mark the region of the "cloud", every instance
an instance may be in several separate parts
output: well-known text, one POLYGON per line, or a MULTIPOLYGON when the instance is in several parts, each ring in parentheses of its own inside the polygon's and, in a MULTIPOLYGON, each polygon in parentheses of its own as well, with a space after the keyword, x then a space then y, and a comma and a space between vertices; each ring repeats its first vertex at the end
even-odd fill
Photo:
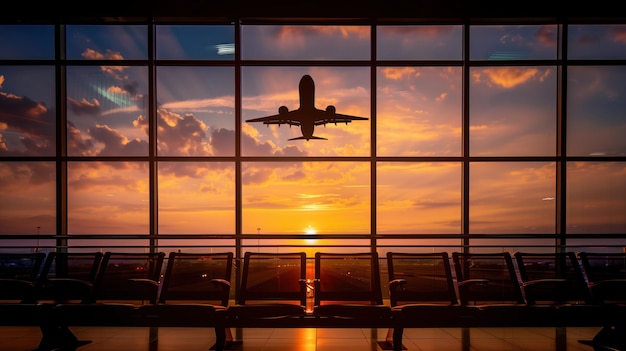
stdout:
POLYGON ((85 115, 99 115, 101 110, 100 107, 100 102, 95 98, 90 101, 83 98, 79 101, 72 98, 68 97, 68 107, 70 111, 78 116, 85 115))
POLYGON ((233 100, 232 96, 224 96, 220 97, 205 99, 197 99, 181 101, 170 102, 166 103, 160 105, 160 107, 171 111, 203 112, 211 112, 217 108, 219 109, 232 106, 233 100))
POLYGON ((486 68, 473 72, 473 78, 476 83, 482 82, 490 86, 495 85, 504 88, 512 88, 525 83, 534 79, 543 79, 545 74, 549 74, 549 70, 542 72, 537 68, 513 67, 504 67, 500 68, 486 68))
POLYGON ((235 153, 235 134, 234 130, 228 130, 223 128, 219 128, 221 129, 214 130, 211 136, 210 142, 215 156, 233 156, 235 153))
POLYGON ((161 108, 158 111, 158 134, 159 140, 158 144, 159 150, 159 154, 172 156, 174 155, 183 156, 210 155, 210 146, 207 139, 207 134, 209 127, 201 120, 191 114, 180 115, 161 108))
POLYGON ((80 55, 84 58, 88 60, 123 60, 124 58, 121 53, 112 51, 113 50, 107 49, 104 54, 93 49, 88 48, 80 55))
POLYGON ((281 26, 273 33, 281 40, 292 40, 301 44, 306 43, 313 37, 320 35, 332 37, 339 36, 345 38, 369 38, 370 34, 370 29, 366 26, 281 26))
POLYGON ((106 125, 101 125, 97 124, 95 128, 90 128, 88 131, 90 136, 97 142, 104 144, 104 148, 99 152, 99 156, 135 155, 140 156, 148 155, 148 145, 146 141, 135 140, 129 141, 126 137, 116 130, 113 129, 106 125))
POLYGON ((552 25, 544 25, 539 27, 539 28, 535 34, 535 38, 536 38, 538 42, 547 47, 552 47, 556 45, 558 41, 558 36, 556 26, 552 25))
POLYGON ((416 77, 420 76, 420 72, 418 72, 416 68, 410 67, 403 67, 399 68, 395 67, 387 67, 382 70, 385 78, 393 80, 398 80, 402 79, 406 77, 416 77))
POLYGON ((422 37, 438 37, 444 34, 450 33, 454 30, 454 26, 440 25, 419 25, 417 26, 387 26, 383 27, 385 32, 398 34, 404 37, 413 39, 413 36, 422 37))
POLYGON ((96 151, 92 140, 84 138, 80 130, 70 121, 68 121, 67 132, 67 148, 72 152, 84 156, 92 156, 96 154, 96 151))
POLYGON ((2 122, 2 127, 0 130, 19 134, 19 150, 17 145, 11 150, 7 138, 2 138, 4 146, 0 150, 0 154, 23 155, 49 155, 54 154, 55 144, 55 118, 54 109, 50 109, 43 103, 32 100, 27 97, 23 97, 3 92, 0 92, 0 119, 2 122))

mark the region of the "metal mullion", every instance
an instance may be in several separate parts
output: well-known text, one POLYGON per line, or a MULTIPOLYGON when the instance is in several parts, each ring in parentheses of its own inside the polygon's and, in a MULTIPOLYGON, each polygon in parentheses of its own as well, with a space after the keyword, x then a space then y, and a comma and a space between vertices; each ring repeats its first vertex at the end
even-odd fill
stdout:
POLYGON ((462 129, 462 151, 463 155, 462 174, 462 194, 461 233, 463 237, 462 241, 463 251, 468 253, 469 249, 469 214, 470 210, 469 206, 470 202, 469 196, 470 182, 470 144, 469 139, 470 135, 469 131, 470 127, 469 117, 470 113, 469 104, 470 100, 469 96, 470 76, 469 68, 470 68, 469 62, 470 56, 469 52, 470 46, 470 34, 469 32, 470 24, 464 24, 463 39, 463 84, 462 129))
POLYGON ((156 89, 155 41, 155 26, 152 21, 148 26, 148 97, 149 132, 149 153, 148 157, 149 169, 149 206, 150 210, 149 219, 149 240, 150 252, 156 252, 159 250, 158 245, 158 199, 158 173, 157 142, 158 138, 157 131, 158 120, 157 111, 155 103, 156 89))
POLYGON ((376 23, 372 20, 370 36, 370 58, 371 62, 370 69, 370 210, 371 252, 377 252, 377 190, 377 142, 376 135, 377 125, 376 121, 377 99, 377 69, 378 65, 377 58, 377 28, 376 23))
POLYGON ((67 83, 65 57, 66 42, 65 41, 65 25, 58 23, 55 26, 55 76, 56 102, 57 106, 56 110, 57 114, 56 129, 56 159, 55 163, 56 169, 56 241, 57 251, 64 251, 68 244, 68 176, 67 171, 68 167, 67 152, 67 83))

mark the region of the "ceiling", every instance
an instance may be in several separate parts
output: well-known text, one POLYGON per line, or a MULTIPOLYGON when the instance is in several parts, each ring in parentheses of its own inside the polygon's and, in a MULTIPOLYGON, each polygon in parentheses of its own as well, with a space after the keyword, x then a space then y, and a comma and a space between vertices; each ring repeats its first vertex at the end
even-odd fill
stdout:
POLYGON ((626 20, 626 12, 618 8, 619 1, 597 0, 591 2, 569 1, 531 0, 516 2, 469 0, 292 0, 137 0, 109 0, 94 2, 76 3, 33 0, 35 1, 15 1, 0 11, 0 21, 7 22, 95 20, 96 21, 122 21, 148 17, 183 20, 194 20, 211 18, 252 19, 373 19, 431 19, 439 21, 447 19, 453 20, 466 19, 537 19, 550 18, 565 19, 584 19, 588 20, 612 18, 618 16, 626 20))

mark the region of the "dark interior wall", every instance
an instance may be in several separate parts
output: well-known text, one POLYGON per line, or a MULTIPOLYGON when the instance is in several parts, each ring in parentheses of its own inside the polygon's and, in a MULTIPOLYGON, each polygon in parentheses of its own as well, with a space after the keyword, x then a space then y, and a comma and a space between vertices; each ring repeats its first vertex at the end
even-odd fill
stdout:
POLYGON ((533 0, 513 2, 507 1, 455 0, 212 0, 119 0, 72 2, 67 1, 10 1, 2 4, 0 10, 0 21, 7 22, 42 20, 68 21, 88 18, 104 21, 114 21, 122 17, 157 17, 187 19, 216 18, 318 18, 322 19, 365 18, 416 18, 440 20, 444 19, 527 18, 561 18, 576 17, 588 19, 597 18, 626 18, 626 12, 621 9, 618 1, 598 0, 591 2, 569 1, 533 0))

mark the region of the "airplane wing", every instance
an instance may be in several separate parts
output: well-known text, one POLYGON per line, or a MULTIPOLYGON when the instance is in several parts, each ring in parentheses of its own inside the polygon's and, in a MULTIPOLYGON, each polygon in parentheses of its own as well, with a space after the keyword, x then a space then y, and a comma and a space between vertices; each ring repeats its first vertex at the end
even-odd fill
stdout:
POLYGON ((279 109, 279 114, 268 116, 251 119, 246 120, 246 122, 261 122, 266 125, 273 124, 281 125, 282 124, 286 124, 292 126, 301 126, 300 118, 300 114, 298 110, 289 111, 287 107, 281 106, 279 109))
POLYGON ((246 122, 261 122, 266 125, 275 124, 279 125, 283 124, 296 126, 300 126, 301 122, 297 119, 293 119, 293 117, 289 117, 290 113, 286 114, 280 114, 269 116, 262 117, 246 120, 246 122))
POLYGON ((317 119, 315 123, 315 125, 324 125, 328 123, 336 124, 339 123, 349 123, 354 120, 368 120, 368 118, 339 114, 335 114, 331 116, 326 115, 323 119, 317 119))
POLYGON ((317 109, 317 116, 314 123, 316 125, 324 125, 328 123, 336 124, 339 123, 343 123, 347 124, 354 120, 368 120, 368 118, 348 115, 335 113, 335 109, 333 105, 328 106, 326 110, 321 110, 317 109))

